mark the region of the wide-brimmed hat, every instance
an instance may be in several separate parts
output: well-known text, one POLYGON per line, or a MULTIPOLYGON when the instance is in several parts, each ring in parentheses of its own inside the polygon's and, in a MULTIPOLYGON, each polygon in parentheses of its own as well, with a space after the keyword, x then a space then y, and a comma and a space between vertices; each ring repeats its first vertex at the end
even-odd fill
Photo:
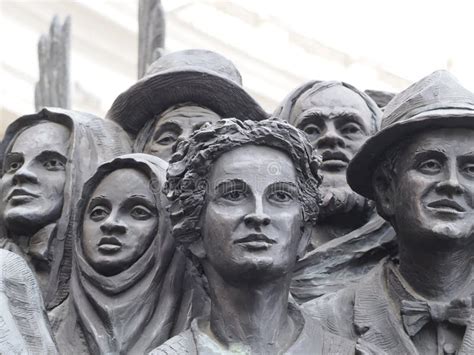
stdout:
POLYGON ((352 189, 358 193, 373 200, 372 176, 380 160, 389 148, 393 147, 408 137, 423 131, 440 128, 447 128, 464 127, 474 129, 474 94, 463 87, 453 75, 443 69, 435 72, 412 85, 393 98, 385 108, 381 130, 369 139, 365 143, 351 161, 347 170, 347 180, 352 189))
POLYGON ((151 65, 144 77, 127 90, 118 96, 107 113, 106 117, 117 122, 131 135, 136 135, 149 119, 153 119, 173 105, 190 102, 206 107, 223 117, 233 117, 258 121, 267 118, 268 114, 259 105, 241 86, 241 77, 238 71, 231 61, 216 53, 208 50, 193 49, 175 52, 164 55, 151 65))

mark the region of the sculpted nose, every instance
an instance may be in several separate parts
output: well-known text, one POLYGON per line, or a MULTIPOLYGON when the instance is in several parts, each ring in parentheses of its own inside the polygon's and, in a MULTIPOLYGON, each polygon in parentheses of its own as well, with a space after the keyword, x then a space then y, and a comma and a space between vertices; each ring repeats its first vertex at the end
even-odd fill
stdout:
POLYGON ((26 182, 34 183, 38 183, 38 178, 36 174, 26 165, 24 165, 17 170, 16 170, 14 174, 12 179, 14 184, 18 184, 26 182))
POLYGON ((255 206, 255 209, 248 214, 244 217, 244 222, 246 226, 255 228, 257 227, 270 225, 271 219, 263 210, 263 207, 261 202, 257 202, 255 206))
POLYGON ((316 144, 316 148, 334 148, 339 147, 344 148, 345 146, 345 142, 339 134, 333 130, 329 130, 317 140, 316 144))
POLYGON ((436 186, 436 191, 441 194, 444 194, 450 196, 458 195, 463 193, 464 189, 459 181, 456 169, 450 169, 446 178, 439 182, 436 186))
POLYGON ((100 225, 100 228, 103 233, 107 235, 118 235, 125 234, 127 229, 125 225, 119 220, 111 215, 100 225))

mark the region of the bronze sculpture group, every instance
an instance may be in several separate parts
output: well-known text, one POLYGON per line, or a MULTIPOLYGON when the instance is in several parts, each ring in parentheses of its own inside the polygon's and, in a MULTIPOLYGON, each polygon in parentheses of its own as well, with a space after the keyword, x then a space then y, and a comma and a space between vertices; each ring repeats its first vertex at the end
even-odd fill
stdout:
POLYGON ((1 175, 0 236, 0 353, 125 354, 474 354, 473 276, 474 234, 474 96, 446 71, 434 72, 393 97, 381 110, 369 95, 344 82, 311 81, 290 92, 271 116, 242 88, 240 74, 231 62, 220 55, 206 50, 187 50, 164 55, 149 67, 146 75, 116 99, 104 120, 90 114, 48 107, 35 114, 20 117, 8 127, 0 148, 1 175))

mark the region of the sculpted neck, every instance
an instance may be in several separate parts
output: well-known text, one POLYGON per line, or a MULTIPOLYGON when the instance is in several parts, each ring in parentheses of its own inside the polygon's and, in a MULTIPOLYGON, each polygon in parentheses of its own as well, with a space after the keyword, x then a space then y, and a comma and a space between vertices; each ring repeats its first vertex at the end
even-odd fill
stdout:
POLYGON ((251 283, 243 281, 239 284, 231 284, 227 282, 212 268, 208 267, 205 272, 209 282, 211 297, 211 305, 210 326, 213 333, 221 342, 228 346, 234 343, 240 343, 249 347, 251 353, 276 353, 290 346, 295 340, 295 327, 292 320, 288 314, 288 295, 290 276, 276 280, 260 282, 256 281, 251 283))
POLYGON ((471 283, 473 276, 472 260, 474 255, 474 244, 464 245, 452 243, 443 243, 443 245, 407 245, 400 237, 399 248, 400 266, 399 268, 402 275, 412 288, 423 297, 436 301, 448 301, 458 297, 464 297, 473 292, 465 288, 471 283))

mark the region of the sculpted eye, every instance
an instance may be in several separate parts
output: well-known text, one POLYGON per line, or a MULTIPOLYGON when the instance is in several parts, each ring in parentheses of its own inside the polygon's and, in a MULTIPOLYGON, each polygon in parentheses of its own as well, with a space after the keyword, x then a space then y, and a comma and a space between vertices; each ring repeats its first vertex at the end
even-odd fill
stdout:
POLYGON ((310 124, 303 128, 303 131, 308 135, 319 135, 321 132, 320 128, 314 125, 310 124))
POLYGON ((18 170, 22 165, 22 163, 17 161, 13 162, 10 162, 7 167, 6 172, 8 173, 12 173, 18 170))
POLYGON ((427 174, 436 174, 440 172, 442 167, 441 163, 434 159, 430 159, 419 164, 418 169, 420 171, 427 174))
POLYGON ((276 191, 272 193, 271 193, 269 197, 272 200, 276 202, 282 203, 292 201, 293 199, 293 195, 285 191, 276 191))
POLYGON ((354 124, 346 124, 348 125, 344 125, 341 129, 341 133, 347 135, 351 134, 362 133, 362 131, 360 127, 358 125, 354 124))
POLYGON ((141 220, 145 220, 150 218, 153 216, 150 210, 143 206, 139 205, 134 207, 133 207, 130 213, 130 214, 134 219, 141 220))
POLYGON ((243 191, 239 190, 233 190, 222 194, 222 196, 221 197, 227 200, 232 201, 239 201, 245 199, 246 195, 247 194, 243 191))
POLYGON ((94 221, 100 221, 106 218, 109 214, 109 210, 106 208, 102 206, 97 206, 93 208, 93 209, 90 213, 90 219, 92 219, 94 221))
POLYGON ((466 174, 471 177, 474 177, 474 163, 468 163, 464 165, 463 169, 462 169, 465 173, 466 174))
POLYGON ((170 145, 175 143, 178 137, 179 136, 171 132, 166 132, 162 134, 155 140, 155 143, 162 145, 170 145))
POLYGON ((64 170, 65 168, 65 164, 61 161, 58 159, 49 159, 43 162, 43 166, 48 170, 53 171, 57 171, 64 170))

